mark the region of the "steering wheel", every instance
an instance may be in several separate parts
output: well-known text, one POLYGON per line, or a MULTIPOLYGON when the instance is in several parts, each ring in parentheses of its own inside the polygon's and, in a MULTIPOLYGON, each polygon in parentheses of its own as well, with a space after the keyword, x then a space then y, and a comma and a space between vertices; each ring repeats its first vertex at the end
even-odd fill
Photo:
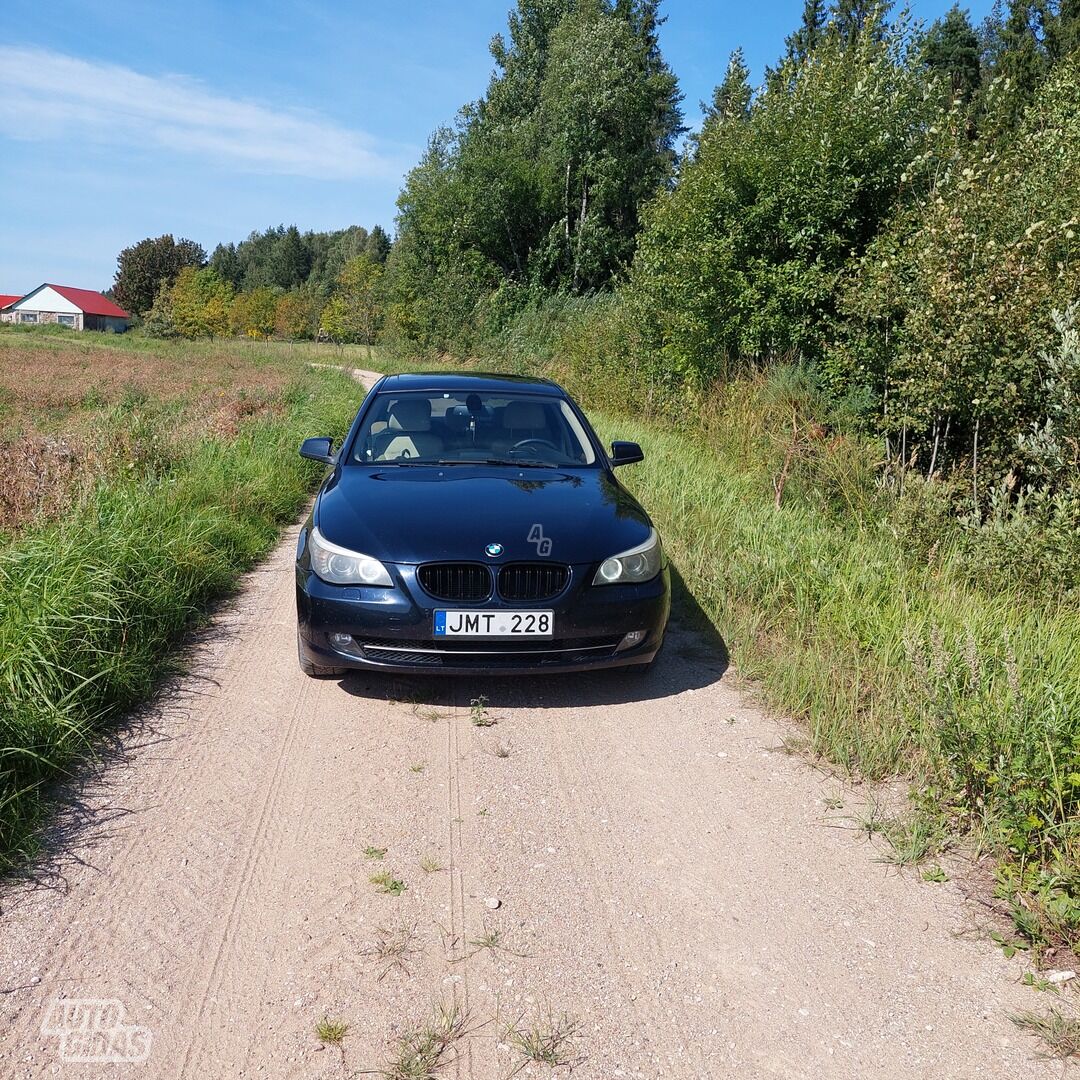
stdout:
POLYGON ((530 446, 537 446, 549 448, 557 454, 561 454, 564 452, 552 442, 546 439, 535 437, 531 437, 519 441, 511 447, 511 453, 530 446))

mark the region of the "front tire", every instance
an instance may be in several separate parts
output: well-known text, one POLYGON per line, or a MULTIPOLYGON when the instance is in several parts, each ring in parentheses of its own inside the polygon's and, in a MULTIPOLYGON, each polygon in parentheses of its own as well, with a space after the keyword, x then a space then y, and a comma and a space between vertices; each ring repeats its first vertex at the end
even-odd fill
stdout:
POLYGON ((339 677, 345 674, 348 669, 341 667, 324 666, 313 664, 304 657, 300 636, 298 631, 297 638, 298 661, 301 671, 306 675, 313 678, 320 678, 339 677))

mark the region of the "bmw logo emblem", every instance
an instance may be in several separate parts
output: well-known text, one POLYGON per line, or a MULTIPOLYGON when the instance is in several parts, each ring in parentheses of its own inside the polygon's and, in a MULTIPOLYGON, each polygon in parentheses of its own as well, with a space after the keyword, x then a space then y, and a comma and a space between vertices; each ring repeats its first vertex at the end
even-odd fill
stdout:
POLYGON ((504 550, 502 543, 492 542, 485 546, 485 554, 492 558, 496 558, 502 554, 504 550))

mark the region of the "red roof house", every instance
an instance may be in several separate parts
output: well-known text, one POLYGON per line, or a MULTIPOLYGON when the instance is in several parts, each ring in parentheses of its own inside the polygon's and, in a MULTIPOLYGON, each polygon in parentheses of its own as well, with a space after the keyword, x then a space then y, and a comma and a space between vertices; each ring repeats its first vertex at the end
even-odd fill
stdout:
POLYGON ((99 292, 46 283, 8 305, 0 304, 5 320, 24 324, 53 323, 80 330, 99 330, 113 332, 122 332, 127 329, 130 315, 99 292))

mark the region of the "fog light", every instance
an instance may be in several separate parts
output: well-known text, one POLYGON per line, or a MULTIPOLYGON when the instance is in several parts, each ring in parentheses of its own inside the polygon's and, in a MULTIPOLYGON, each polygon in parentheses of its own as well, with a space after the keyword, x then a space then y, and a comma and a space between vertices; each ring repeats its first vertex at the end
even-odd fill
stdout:
POLYGON ((619 644, 617 652, 634 646, 641 643, 647 636, 647 630, 636 630, 627 633, 619 644))
POLYGON ((354 641, 352 635, 343 633, 332 633, 327 636, 332 647, 340 651, 352 651, 354 647, 354 641))

